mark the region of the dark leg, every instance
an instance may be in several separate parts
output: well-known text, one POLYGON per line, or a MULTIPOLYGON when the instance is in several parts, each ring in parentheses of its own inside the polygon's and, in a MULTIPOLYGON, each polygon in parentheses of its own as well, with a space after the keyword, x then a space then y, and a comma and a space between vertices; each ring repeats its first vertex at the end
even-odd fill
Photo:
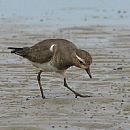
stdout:
POLYGON ((79 97, 77 96, 82 97, 92 97, 87 95, 82 95, 75 91, 69 87, 66 81, 66 78, 64 78, 64 86, 74 93, 75 94, 75 98, 79 97))
POLYGON ((41 82, 40 83, 41 77, 40 78, 42 71, 40 71, 37 76, 38 83, 40 88, 41 94, 43 99, 45 99, 45 98, 42 87, 41 82))

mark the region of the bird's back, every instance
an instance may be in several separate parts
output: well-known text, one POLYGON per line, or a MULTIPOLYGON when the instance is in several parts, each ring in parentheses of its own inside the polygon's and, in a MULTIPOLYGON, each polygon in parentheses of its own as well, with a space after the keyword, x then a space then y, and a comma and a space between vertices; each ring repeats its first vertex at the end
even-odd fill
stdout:
POLYGON ((50 50, 48 49, 52 46, 51 45, 55 44, 56 45, 61 49, 65 49, 64 48, 71 50, 72 49, 78 48, 75 46, 76 45, 71 42, 67 40, 63 39, 47 39, 45 40, 44 40, 38 43, 31 47, 31 49, 38 50, 36 49, 41 50, 50 50))

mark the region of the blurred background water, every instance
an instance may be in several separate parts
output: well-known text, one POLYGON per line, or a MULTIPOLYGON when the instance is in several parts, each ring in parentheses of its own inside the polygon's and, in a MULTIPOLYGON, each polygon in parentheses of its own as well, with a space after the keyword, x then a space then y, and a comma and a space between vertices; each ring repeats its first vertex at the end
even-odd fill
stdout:
POLYGON ((116 25, 123 26, 121 25, 129 26, 130 24, 130 0, 0 0, 0 21, 7 19, 12 19, 13 22, 19 22, 24 23, 45 24, 55 26, 70 26, 74 25, 77 26, 84 25, 82 26, 93 25, 116 25))

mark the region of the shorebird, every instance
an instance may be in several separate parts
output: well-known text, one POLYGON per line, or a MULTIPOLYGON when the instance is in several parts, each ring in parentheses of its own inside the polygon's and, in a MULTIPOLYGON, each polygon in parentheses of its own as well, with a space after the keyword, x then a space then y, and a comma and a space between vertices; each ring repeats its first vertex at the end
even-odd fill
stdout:
POLYGON ((52 72, 56 72, 61 74, 64 78, 64 86, 74 93, 75 94, 75 98, 80 97, 91 97, 87 95, 83 95, 77 92, 68 86, 66 79, 65 71, 69 68, 69 67, 74 66, 84 69, 88 74, 91 79, 92 77, 90 71, 90 66, 92 62, 92 58, 90 54, 87 51, 83 50, 77 48, 76 45, 69 41, 64 39, 46 39, 36 44, 31 47, 16 48, 14 47, 8 47, 8 49, 12 49, 10 52, 23 57, 29 60, 32 64, 33 65, 39 69, 39 74, 38 72, 37 78, 41 93, 42 98, 44 99, 45 97, 41 83, 41 74, 43 71, 52 72))

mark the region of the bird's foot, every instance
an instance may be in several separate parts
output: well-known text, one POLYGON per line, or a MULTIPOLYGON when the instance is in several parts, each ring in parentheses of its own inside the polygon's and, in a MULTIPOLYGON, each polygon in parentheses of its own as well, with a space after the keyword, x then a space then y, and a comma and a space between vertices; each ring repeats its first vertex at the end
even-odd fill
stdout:
POLYGON ((43 95, 42 94, 42 99, 46 99, 47 98, 43 95))
POLYGON ((77 96, 85 98, 90 97, 91 97, 93 96, 79 94, 80 93, 75 93, 75 98, 79 97, 77 96))

